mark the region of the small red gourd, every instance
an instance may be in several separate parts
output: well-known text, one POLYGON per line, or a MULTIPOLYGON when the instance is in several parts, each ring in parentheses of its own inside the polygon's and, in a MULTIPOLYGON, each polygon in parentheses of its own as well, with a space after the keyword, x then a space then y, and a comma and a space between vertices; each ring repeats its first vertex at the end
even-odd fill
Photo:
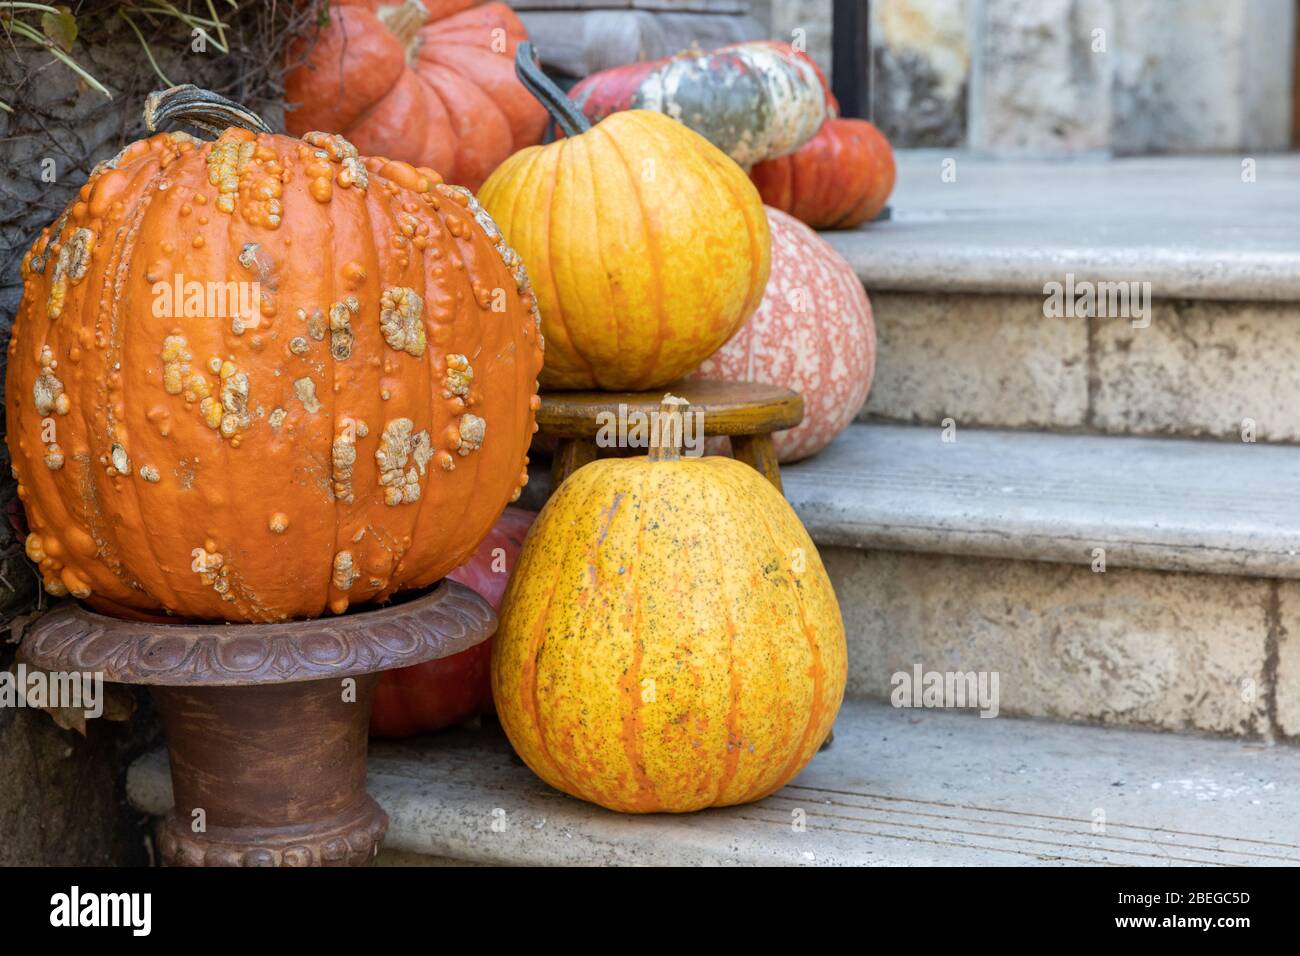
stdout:
MULTIPOLYGON (((376 687, 371 723, 371 736, 397 738, 436 731, 462 722, 474 716, 493 712, 490 677, 490 659, 494 639, 490 639, 448 658, 383 672, 376 687)), ((473 589, 498 610, 517 556, 537 514, 510 505, 469 560, 447 576, 473 589)))
POLYGON ((827 120, 815 136, 789 155, 759 163, 749 172, 765 204, 792 215, 815 229, 848 229, 875 218, 885 206, 895 182, 895 163, 892 149, 883 134, 870 122, 858 119, 834 118, 827 120))

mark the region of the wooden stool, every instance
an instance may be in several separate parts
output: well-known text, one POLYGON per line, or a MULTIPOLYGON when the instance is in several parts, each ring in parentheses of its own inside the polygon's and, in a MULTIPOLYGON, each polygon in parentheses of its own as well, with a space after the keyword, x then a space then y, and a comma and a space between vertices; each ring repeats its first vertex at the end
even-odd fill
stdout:
POLYGON ((602 427, 601 414, 618 416, 622 405, 625 414, 658 412, 663 397, 667 392, 690 401, 690 411, 702 411, 704 436, 729 436, 734 458, 754 467, 779 490, 783 490, 771 432, 797 426, 803 419, 803 398, 796 393, 773 385, 704 380, 675 382, 660 389, 642 392, 573 391, 543 393, 536 417, 540 432, 559 440, 552 464, 552 492, 579 467, 601 457, 616 457, 627 449, 599 447, 596 439, 602 427))

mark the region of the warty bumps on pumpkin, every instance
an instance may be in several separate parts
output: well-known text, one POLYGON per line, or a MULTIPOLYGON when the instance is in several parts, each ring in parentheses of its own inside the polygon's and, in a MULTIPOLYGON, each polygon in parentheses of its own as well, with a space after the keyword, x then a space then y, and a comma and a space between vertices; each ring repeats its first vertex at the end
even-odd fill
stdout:
POLYGON ((617 111, 593 126, 532 61, 531 45, 521 43, 516 61, 521 78, 560 123, 567 136, 556 142, 519 151, 498 167, 480 191, 481 201, 527 264, 537 298, 548 348, 541 384, 554 389, 642 390, 662 386, 687 374, 730 338, 758 307, 771 267, 768 223, 757 190, 740 167, 700 135, 661 113, 642 110, 617 111))
POLYGON ((57 223, 44 230, 21 264, 25 286, 8 351, 7 438, 31 532, 25 545, 51 594, 72 593, 102 611, 130 616, 169 612, 198 620, 263 621, 313 616, 431 584, 465 560, 525 480, 542 346, 534 302, 522 265, 468 191, 444 185, 435 171, 360 155, 340 136, 309 132, 303 140, 231 127, 210 143, 176 131, 135 142, 95 171, 57 223), (253 284, 253 312, 214 308, 213 293, 253 284))

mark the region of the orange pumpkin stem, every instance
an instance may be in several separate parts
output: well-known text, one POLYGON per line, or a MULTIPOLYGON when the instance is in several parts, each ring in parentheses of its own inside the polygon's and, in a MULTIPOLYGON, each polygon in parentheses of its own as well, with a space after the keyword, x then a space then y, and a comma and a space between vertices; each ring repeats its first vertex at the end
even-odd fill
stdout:
POLYGON ((656 425, 652 430, 651 443, 648 454, 648 460, 654 462, 679 461, 681 457, 683 438, 683 416, 690 402, 686 399, 666 394, 662 400, 656 425))

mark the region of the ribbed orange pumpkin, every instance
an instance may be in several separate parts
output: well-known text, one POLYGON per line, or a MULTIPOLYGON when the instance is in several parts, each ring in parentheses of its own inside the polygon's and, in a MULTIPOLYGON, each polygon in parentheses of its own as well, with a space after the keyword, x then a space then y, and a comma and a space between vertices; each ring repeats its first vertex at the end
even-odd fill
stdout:
POLYGON ((755 469, 725 457, 680 458, 680 432, 667 424, 678 400, 668 399, 660 419, 661 444, 648 457, 599 459, 570 474, 548 502, 528 535, 503 602, 493 658, 493 692, 500 720, 521 759, 550 786, 602 806, 626 812, 681 812, 758 800, 786 784, 812 759, 831 727, 846 685, 846 645, 838 604, 816 548, 786 500, 755 469))
MULTIPOLYGON (((436 171, 364 157, 339 136, 311 133, 304 140, 230 127, 213 143, 170 132, 136 142, 94 172, 63 216, 42 234, 23 261, 24 291, 8 349, 8 445, 31 530, 26 547, 52 593, 70 593, 111 614, 170 612, 197 620, 259 621, 312 616, 432 583, 465 560, 523 482, 542 355, 536 311, 522 266, 468 191, 442 185, 436 171)), ((184 86, 150 98, 155 122, 176 118, 204 126, 261 122, 221 98, 184 86)))
POLYGON ((593 126, 532 62, 530 45, 522 43, 516 60, 522 79, 564 126, 566 139, 521 151, 502 164, 483 187, 480 198, 529 267, 547 339, 547 361, 540 381, 549 388, 649 389, 686 375, 723 344, 754 311, 762 297, 770 266, 769 226, 756 190, 739 167, 705 139, 663 114, 642 110, 618 111, 593 126))
MULTIPOLYGON (((447 181, 477 189, 489 173, 512 152, 541 140, 547 114, 516 80, 512 66, 516 45, 528 36, 519 20, 503 2, 478 4, 478 0, 334 0, 329 5, 329 21, 318 34, 303 39, 308 46, 305 62, 290 72, 285 81, 286 101, 299 107, 286 113, 286 126, 295 136, 319 129, 346 135, 363 154, 381 155, 438 169, 447 181)), ((295 48, 290 60, 302 55, 295 48)))
POLYGON ((789 213, 815 229, 852 228, 875 217, 883 209, 894 186, 895 164, 892 150, 886 138, 872 123, 861 119, 833 118, 826 121, 815 136, 789 155, 759 163, 749 172, 765 204, 789 213))

